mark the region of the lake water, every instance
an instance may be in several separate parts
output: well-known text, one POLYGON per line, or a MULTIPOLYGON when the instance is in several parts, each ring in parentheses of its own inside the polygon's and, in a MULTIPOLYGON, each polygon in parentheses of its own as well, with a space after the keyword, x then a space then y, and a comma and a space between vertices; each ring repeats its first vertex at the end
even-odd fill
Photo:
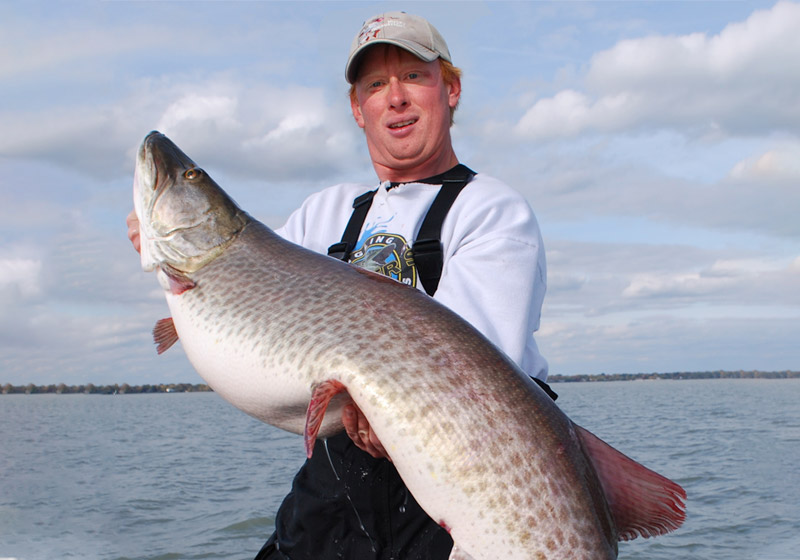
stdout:
MULTIPOLYGON (((0 395, 0 559, 37 560, 70 558, 114 560, 252 559, 272 530, 273 516, 304 456, 302 439, 274 429, 248 417, 210 393, 140 395, 0 395)), ((700 380, 556 384, 560 405, 576 421, 627 454, 682 484, 689 494, 686 524, 676 534, 619 544, 621 559, 728 559, 787 560, 800 557, 800 380, 700 380)))

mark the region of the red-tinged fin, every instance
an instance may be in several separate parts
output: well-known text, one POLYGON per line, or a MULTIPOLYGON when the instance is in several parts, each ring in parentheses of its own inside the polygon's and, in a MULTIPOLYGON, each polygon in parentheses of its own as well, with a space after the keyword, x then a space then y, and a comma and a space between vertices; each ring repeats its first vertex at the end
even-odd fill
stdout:
POLYGON ((346 387, 341 383, 335 380, 329 380, 321 383, 313 388, 312 395, 307 412, 306 424, 304 435, 307 457, 311 458, 315 442, 323 421, 324 415, 332 398, 339 393, 346 391, 346 387))
POLYGON ((616 525, 619 540, 626 541, 641 536, 646 538, 671 532, 681 526, 686 516, 685 507, 686 493, 681 486, 636 462, 615 449, 585 429, 575 425, 578 434, 594 466, 602 486, 616 525))
POLYGON ((174 325, 173 319, 169 317, 159 320, 156 324, 153 330, 153 335, 154 341, 157 345, 157 352, 159 355, 163 353, 177 342, 179 337, 174 325))
POLYGON ((161 267, 169 282, 170 292, 175 295, 179 295, 188 290, 192 289, 197 286, 194 281, 189 277, 170 267, 166 266, 161 267))

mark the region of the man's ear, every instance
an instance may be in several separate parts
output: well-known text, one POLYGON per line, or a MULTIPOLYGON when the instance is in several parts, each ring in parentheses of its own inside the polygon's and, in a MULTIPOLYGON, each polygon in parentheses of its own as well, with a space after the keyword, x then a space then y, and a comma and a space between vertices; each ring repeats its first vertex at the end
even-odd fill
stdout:
POLYGON ((356 94, 351 97, 351 109, 355 120, 359 127, 363 129, 365 126, 364 120, 360 105, 358 102, 356 94))
POLYGON ((461 82, 459 77, 455 77, 455 78, 451 84, 449 84, 448 103, 449 107, 452 109, 457 106, 460 99, 461 91, 461 82))

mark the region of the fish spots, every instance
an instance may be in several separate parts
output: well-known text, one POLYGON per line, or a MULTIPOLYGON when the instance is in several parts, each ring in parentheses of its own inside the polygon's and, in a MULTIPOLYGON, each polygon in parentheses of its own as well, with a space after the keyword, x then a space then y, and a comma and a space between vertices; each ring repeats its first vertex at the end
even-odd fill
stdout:
POLYGON ((440 423, 440 428, 445 435, 449 435, 453 433, 456 429, 456 425, 452 422, 448 420, 445 420, 440 423))

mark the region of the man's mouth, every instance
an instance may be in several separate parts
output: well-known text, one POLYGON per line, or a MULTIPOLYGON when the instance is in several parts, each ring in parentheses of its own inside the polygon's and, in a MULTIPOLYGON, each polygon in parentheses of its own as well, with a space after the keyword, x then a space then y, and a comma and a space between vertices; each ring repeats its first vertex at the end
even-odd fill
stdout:
POLYGON ((404 121, 392 124, 389 125, 389 128, 394 129, 398 129, 414 124, 416 121, 416 119, 412 119, 410 120, 404 121))

